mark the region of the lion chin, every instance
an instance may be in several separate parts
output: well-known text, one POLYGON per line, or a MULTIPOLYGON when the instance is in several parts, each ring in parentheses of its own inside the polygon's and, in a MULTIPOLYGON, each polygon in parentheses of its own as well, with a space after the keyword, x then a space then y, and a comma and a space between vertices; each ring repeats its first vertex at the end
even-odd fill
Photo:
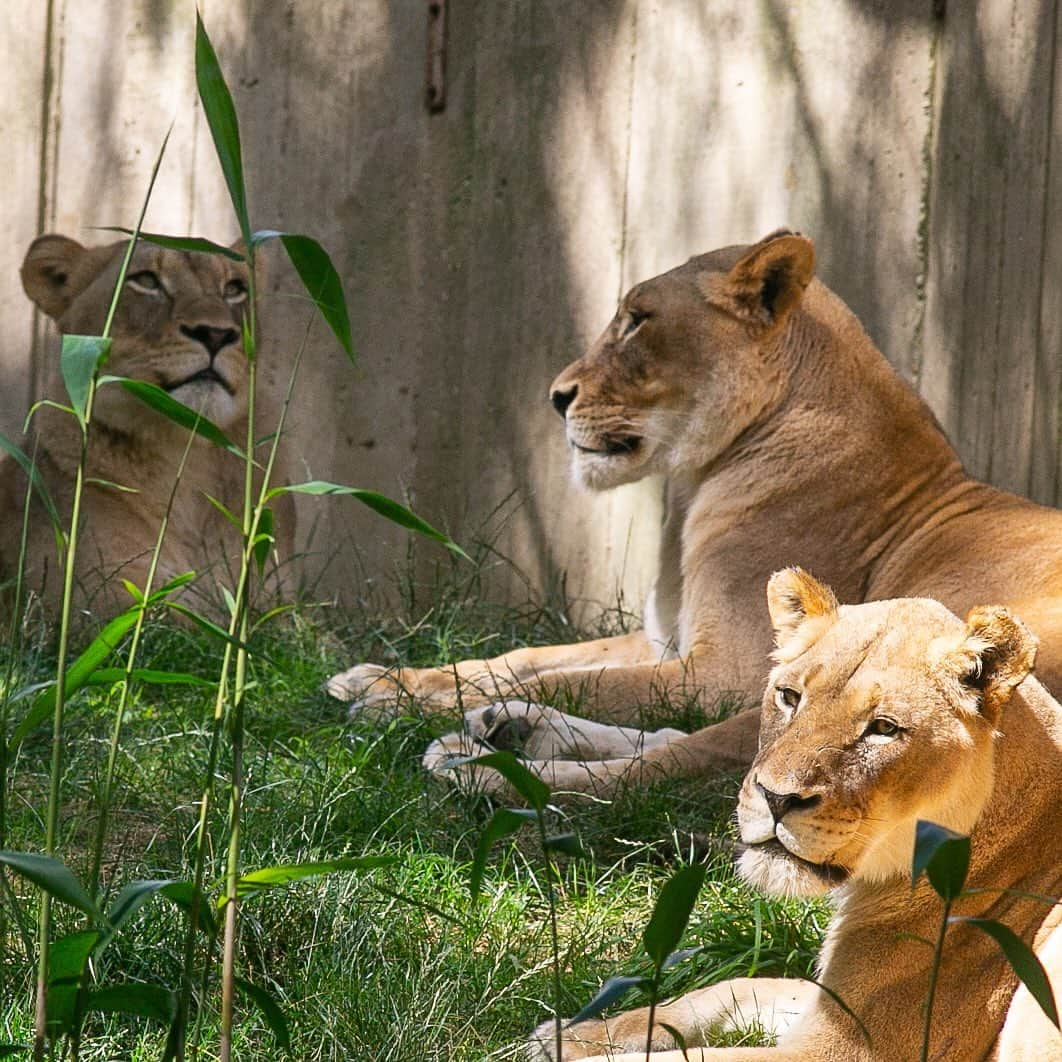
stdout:
POLYGON ((847 880, 848 872, 840 867, 813 864, 790 853, 777 840, 758 845, 746 847, 737 860, 737 872, 749 884, 769 894, 786 898, 814 897, 823 895, 847 880))

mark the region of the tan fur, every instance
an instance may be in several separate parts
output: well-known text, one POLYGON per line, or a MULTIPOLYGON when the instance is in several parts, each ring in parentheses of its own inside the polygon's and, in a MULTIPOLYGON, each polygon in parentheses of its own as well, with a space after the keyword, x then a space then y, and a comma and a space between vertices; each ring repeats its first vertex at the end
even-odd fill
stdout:
MULTIPOLYGON (((247 445, 247 365, 242 336, 248 274, 246 264, 218 256, 180 252, 141 243, 134 252, 112 326, 113 346, 103 372, 152 382, 214 422, 239 446, 247 445), (192 379, 212 367, 217 377, 192 379)), ((89 440, 81 538, 75 575, 77 609, 101 621, 132 602, 120 579, 143 585, 154 544, 175 480, 188 434, 115 384, 98 390, 89 440)), ((155 586, 187 570, 201 573, 193 597, 218 606, 217 580, 234 586, 230 573, 239 569, 240 534, 205 497, 209 494, 238 514, 242 509, 243 471, 239 459, 198 438, 192 445, 174 503, 155 586)), ((21 270, 25 292, 66 333, 90 335, 102 332, 126 242, 91 249, 63 236, 45 235, 31 244, 21 270)), ((81 437, 73 417, 45 407, 34 416, 36 464, 65 522, 69 517, 81 437)), ((48 616, 57 615, 62 579, 55 537, 43 507, 35 497, 31 506, 26 561, 26 590, 42 596, 48 616)), ((17 462, 6 456, 0 462, 0 576, 9 586, 17 568, 26 482, 17 462)), ((291 502, 283 497, 276 516, 277 556, 291 556, 293 527, 291 502)), ((67 405, 56 353, 46 392, 50 399, 67 405)), ((33 456, 32 434, 23 447, 33 456)))
MULTIPOLYGON (((737 819, 745 850, 737 866, 747 881, 769 892, 800 896, 832 891, 834 912, 822 952, 818 980, 858 1015, 871 1039, 869 1046, 855 1022, 825 994, 806 982, 743 978, 702 989, 660 1008, 654 1035, 654 1060, 676 1062, 684 1057, 662 1025, 676 1027, 696 1059, 828 1062, 913 1060, 919 1058, 932 951, 944 907, 923 878, 913 890, 909 878, 916 821, 922 818, 973 836, 968 888, 986 890, 957 901, 953 916, 989 918, 1007 925, 1041 955, 1058 995, 1062 982, 1061 910, 1030 895, 1058 897, 1062 888, 1062 834, 1058 829, 1058 794, 1062 789, 1062 708, 1030 673, 1036 644, 1022 623, 1002 607, 972 611, 965 625, 934 600, 906 599, 839 608, 810 620, 818 595, 806 574, 785 571, 772 578, 771 589, 804 606, 771 610, 785 660, 771 671, 763 701, 761 748, 742 786, 737 819), (714 1031, 759 1021, 779 1034, 777 1048, 698 1049, 714 1031)), ((1017 979, 994 941, 975 927, 953 924, 947 932, 933 1014, 929 1058, 950 1062, 1062 1058, 1062 1039, 1025 990, 1015 995, 1017 979)), ((648 1014, 643 1008, 606 1021, 586 1021, 566 1029, 564 1058, 643 1059, 648 1014)), ((554 1059, 551 1022, 535 1031, 532 1057, 554 1059)))
MULTIPOLYGON (((438 670, 388 670, 367 664, 332 679, 330 690, 362 706, 393 702, 400 690, 430 709, 453 710, 455 672, 462 683, 462 703, 468 707, 506 698, 544 699, 569 691, 583 695, 586 713, 602 721, 637 724, 641 708, 661 698, 699 698, 708 708, 729 691, 754 701, 766 670, 773 638, 758 596, 771 571, 797 564, 823 575, 847 602, 930 595, 961 614, 983 599, 1006 602, 1024 617, 1043 642, 1040 673, 1048 687, 1062 690, 1062 514, 970 479, 929 410, 893 370, 846 306, 813 276, 814 252, 810 239, 781 231, 750 247, 731 247, 694 258, 675 270, 637 285, 622 299, 616 316, 589 352, 553 381, 553 401, 564 414, 576 482, 599 491, 656 472, 668 476, 667 509, 656 584, 646 612, 646 630, 635 635, 557 647, 522 649, 490 661, 466 661, 438 670)), ((755 751, 756 716, 696 733, 634 767, 673 774, 749 763, 755 751)), ((564 786, 586 789, 593 775, 617 776, 617 768, 542 768, 564 786)))

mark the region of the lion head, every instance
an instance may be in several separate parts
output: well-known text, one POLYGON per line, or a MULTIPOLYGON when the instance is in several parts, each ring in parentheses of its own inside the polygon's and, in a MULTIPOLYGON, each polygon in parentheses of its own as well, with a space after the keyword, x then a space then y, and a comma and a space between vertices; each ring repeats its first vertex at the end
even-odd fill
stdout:
MULTIPOLYGON (((133 253, 111 327, 112 346, 106 372, 154 383, 223 428, 230 426, 247 412, 247 363, 243 345, 243 318, 248 305, 248 264, 218 255, 178 251, 140 242, 133 253)), ((39 237, 31 244, 20 271, 25 291, 38 307, 57 323, 62 333, 98 335, 103 330, 127 241, 90 249, 67 237, 53 234, 39 237)), ((128 435, 139 435, 152 418, 143 403, 119 387, 107 387, 100 390, 94 412, 97 422, 128 435)))
POLYGON ((785 378, 773 350, 791 312, 813 277, 815 257, 811 240, 782 229, 751 247, 729 247, 696 257, 676 269, 635 286, 624 296, 611 323, 587 354, 564 370, 551 385, 551 401, 565 419, 575 481, 594 489, 607 489, 657 471, 672 474, 706 466, 779 402, 785 393, 785 378))
POLYGON ((768 604, 778 646, 763 702, 759 752, 740 790, 738 819, 744 849, 738 867, 745 879, 769 892, 806 896, 850 880, 881 881, 909 871, 917 820, 930 820, 962 834, 971 831, 992 791, 995 729, 1011 693, 1033 668, 1037 642, 1023 624, 1002 607, 974 608, 964 623, 934 600, 903 599, 839 607, 831 591, 798 568, 775 573, 768 586, 768 604))

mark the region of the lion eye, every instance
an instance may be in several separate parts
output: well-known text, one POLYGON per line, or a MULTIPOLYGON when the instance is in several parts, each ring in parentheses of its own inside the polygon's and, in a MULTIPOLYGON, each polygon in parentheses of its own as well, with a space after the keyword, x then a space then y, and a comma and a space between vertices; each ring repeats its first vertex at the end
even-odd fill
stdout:
POLYGON ((776 687, 776 703, 781 707, 791 710, 795 710, 799 705, 801 698, 801 693, 793 688, 785 687, 776 687))
POLYGON ((628 310, 628 320, 621 334, 624 339, 635 332, 639 326, 651 316, 649 313, 635 310, 628 310))
POLYGON ((874 737, 891 738, 897 736, 901 730, 900 726, 893 720, 883 717, 872 719, 864 732, 864 736, 874 737))
POLYGON ((225 285, 223 293, 226 300, 232 302, 240 302, 247 298, 248 291, 247 287, 243 280, 238 279, 230 279, 225 285))
POLYGON ((162 284, 157 274, 149 270, 144 270, 127 277, 127 283, 136 290, 146 293, 150 293, 157 292, 162 290, 162 284))

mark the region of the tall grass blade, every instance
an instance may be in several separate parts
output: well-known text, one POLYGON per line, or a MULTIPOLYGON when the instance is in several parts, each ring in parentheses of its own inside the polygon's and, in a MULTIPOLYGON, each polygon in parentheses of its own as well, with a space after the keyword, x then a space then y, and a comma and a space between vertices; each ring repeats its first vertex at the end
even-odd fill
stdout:
MULTIPOLYGON (((242 874, 237 880, 237 895, 241 900, 250 898, 266 890, 286 885, 294 881, 337 873, 369 870, 396 865, 401 860, 392 856, 363 856, 320 862, 280 865, 265 867, 242 874)), ((219 910, 226 905, 227 898, 223 896, 218 899, 219 910)))
POLYGON ((225 81, 214 49, 198 11, 196 21, 195 60, 197 89, 212 136, 218 158, 245 244, 251 246, 251 235, 242 162, 242 154, 238 122, 231 94, 225 81))
POLYGON ((341 281, 328 254, 317 240, 305 235, 284 233, 273 230, 264 230, 254 233, 251 245, 256 246, 270 239, 279 238, 306 290, 352 362, 355 358, 349 316, 341 281))

